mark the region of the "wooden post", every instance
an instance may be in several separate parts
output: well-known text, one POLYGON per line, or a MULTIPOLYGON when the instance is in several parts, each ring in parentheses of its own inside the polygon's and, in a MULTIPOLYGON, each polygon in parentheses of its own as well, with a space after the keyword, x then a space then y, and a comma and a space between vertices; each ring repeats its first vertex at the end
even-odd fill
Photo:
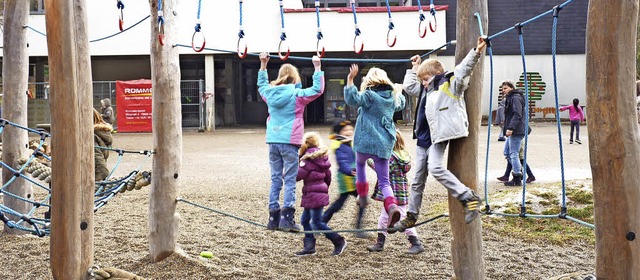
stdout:
POLYGON ((52 166, 51 230, 50 245, 50 264, 54 279, 88 279, 88 268, 93 264, 93 199, 95 178, 94 173, 94 155, 92 101, 92 85, 89 46, 87 34, 87 22, 85 0, 45 0, 46 27, 50 73, 51 96, 52 166))
MULTIPOLYGON (((481 122, 481 111, 483 84, 483 57, 481 57, 469 81, 469 87, 464 96, 466 102, 469 122, 469 137, 452 141, 449 146, 448 169, 459 178, 461 182, 473 190, 477 190, 478 167, 477 162, 478 154, 479 133, 481 122)), ((453 266, 456 279, 484 279, 484 266, 482 246, 482 224, 480 218, 467 225, 464 220, 463 208, 457 199, 450 197, 449 202, 451 228, 453 237, 451 245, 453 266)), ((483 30, 488 30, 487 7, 487 0, 457 0, 457 26, 455 59, 456 64, 460 63, 470 50, 475 47, 480 34, 477 20, 474 16, 475 11, 481 14, 483 26, 483 30)))
MULTIPOLYGON (((3 40, 4 44, 3 51, 3 89, 4 93, 3 106, 3 118, 23 126, 27 127, 27 101, 28 71, 27 30, 22 26, 28 24, 29 14, 29 1, 15 0, 7 0, 5 6, 3 23, 4 29, 3 40)), ((10 126, 6 126, 2 135, 3 148, 2 155, 2 161, 15 168, 17 160, 27 156, 28 131, 10 126)), ((32 185, 23 179, 17 177, 14 182, 6 187, 6 191, 24 198, 32 197, 32 185)), ((34 206, 29 203, 14 198, 6 194, 3 199, 4 205, 20 213, 26 214, 34 206)), ((14 175, 10 170, 5 168, 2 172, 2 182, 8 182, 14 175)), ((5 225, 4 231, 11 234, 23 234, 27 232, 16 229, 12 229, 5 225)), ((9 214, 7 218, 19 222, 20 218, 9 214)))
MULTIPOLYGON (((158 262, 171 255, 176 249, 178 233, 179 219, 176 209, 177 190, 179 186, 182 162, 182 124, 180 94, 180 69, 178 48, 172 47, 175 42, 178 28, 177 19, 173 14, 177 0, 162 0, 165 22, 164 26, 165 36, 164 45, 160 44, 158 38, 158 26, 154 19, 151 24, 151 64, 153 91, 153 134, 155 153, 153 159, 149 211, 149 243, 151 261, 158 262)), ((151 12, 152 18, 157 20, 157 1, 151 0, 151 12)))
POLYGON ((589 128, 589 145, 594 195, 596 235, 596 275, 598 279, 640 279, 640 139, 636 117, 635 98, 635 75, 636 25, 638 14, 638 0, 626 0, 596 1, 589 1, 586 44, 586 74, 587 106, 590 116, 587 120, 589 128))

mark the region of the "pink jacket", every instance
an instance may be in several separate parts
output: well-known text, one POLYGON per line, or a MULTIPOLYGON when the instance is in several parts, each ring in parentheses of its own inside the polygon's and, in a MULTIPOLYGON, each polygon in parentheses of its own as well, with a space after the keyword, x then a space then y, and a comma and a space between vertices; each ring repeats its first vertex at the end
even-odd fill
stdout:
POLYGON ((574 105, 568 105, 566 106, 560 107, 560 111, 564 111, 568 109, 570 113, 570 120, 578 120, 583 121, 584 119, 584 115, 581 107, 579 105, 577 111, 574 105))

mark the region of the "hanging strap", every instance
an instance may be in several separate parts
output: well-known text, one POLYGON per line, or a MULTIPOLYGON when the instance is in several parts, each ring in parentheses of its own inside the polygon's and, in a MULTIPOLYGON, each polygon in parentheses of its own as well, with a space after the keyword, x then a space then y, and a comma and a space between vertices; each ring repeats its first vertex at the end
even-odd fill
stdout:
POLYGON ((389 20, 386 42, 389 47, 391 47, 395 46, 397 39, 397 34, 393 31, 395 26, 393 22, 389 1, 390 0, 386 0, 386 4, 388 16, 388 20, 389 20), (390 38, 393 37, 391 41, 390 38))
POLYGON ((162 0, 158 0, 158 17, 157 22, 158 34, 158 38, 160 45, 164 45, 165 34, 164 31, 164 20, 163 13, 162 0))
POLYGON ((237 53, 238 57, 242 59, 246 57, 247 55, 247 49, 248 49, 246 41, 244 38, 245 35, 243 27, 243 0, 239 0, 239 29, 238 36, 237 49, 237 53))
POLYGON ((121 31, 125 30, 123 28, 123 15, 124 5, 121 0, 117 0, 117 8, 120 9, 119 23, 119 30, 121 31))
POLYGON ((355 34, 353 42, 354 53, 358 54, 362 53, 364 46, 364 42, 360 39, 361 32, 358 26, 357 19, 356 9, 355 4, 355 0, 351 0, 352 14, 353 12, 354 20, 355 34), (356 46, 358 46, 357 42, 359 41, 360 42, 359 47, 356 46))
POLYGON ((421 4, 421 0, 418 0, 417 3, 418 7, 419 17, 418 34, 420 38, 424 38, 426 36, 427 32, 427 27, 425 24, 423 27, 423 24, 426 18, 423 11, 421 4))
POLYGON ((287 60, 290 54, 290 49, 288 44, 286 41, 287 36, 286 35, 284 19, 284 15, 283 0, 279 0, 280 11, 281 17, 281 29, 280 42, 278 46, 278 54, 280 59, 284 61, 285 60, 287 60), (283 54, 283 47, 285 47, 286 45, 286 53, 283 54))
POLYGON ((201 14, 201 0, 198 0, 197 16, 197 20, 196 24, 194 28, 195 30, 192 36, 192 40, 191 45, 192 43, 192 49, 196 52, 201 52, 205 47, 206 43, 206 39, 202 31, 200 30, 202 29, 200 16, 201 14), (202 44, 199 48, 195 46, 195 42, 196 34, 201 34, 202 40, 202 44))
POLYGON ((431 0, 430 3, 430 12, 431 18, 429 22, 429 27, 432 32, 436 32, 437 28, 436 11, 435 6, 433 2, 433 0, 431 0))
POLYGON ((323 35, 321 30, 320 19, 320 2, 319 0, 315 0, 315 4, 317 21, 317 36, 316 34, 317 39, 316 52, 318 57, 323 58, 325 54, 325 48, 323 42, 322 43, 323 35))

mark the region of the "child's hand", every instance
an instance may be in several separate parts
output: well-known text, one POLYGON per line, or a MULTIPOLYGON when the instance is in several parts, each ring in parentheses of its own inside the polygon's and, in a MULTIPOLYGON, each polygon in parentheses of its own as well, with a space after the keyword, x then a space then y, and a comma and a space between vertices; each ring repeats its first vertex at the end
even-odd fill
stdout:
POLYGON ((352 64, 350 68, 349 75, 348 73, 347 79, 353 81, 353 80, 357 75, 359 71, 359 68, 357 64, 352 64))
POLYGON ((480 36, 478 39, 477 47, 476 48, 476 52, 478 53, 482 53, 486 47, 486 43, 487 44, 485 40, 487 38, 484 36, 480 36))
POLYGON ((266 66, 268 62, 270 57, 268 53, 264 52, 262 52, 261 54, 260 52, 259 58, 261 62, 261 65, 260 70, 266 70, 266 66))
POLYGON ((417 72, 418 68, 420 65, 422 61, 422 57, 421 59, 420 55, 415 55, 410 58, 412 65, 412 70, 415 72, 417 72))
POLYGON ((321 63, 321 58, 316 55, 315 54, 312 58, 312 62, 314 66, 316 71, 320 71, 321 63))

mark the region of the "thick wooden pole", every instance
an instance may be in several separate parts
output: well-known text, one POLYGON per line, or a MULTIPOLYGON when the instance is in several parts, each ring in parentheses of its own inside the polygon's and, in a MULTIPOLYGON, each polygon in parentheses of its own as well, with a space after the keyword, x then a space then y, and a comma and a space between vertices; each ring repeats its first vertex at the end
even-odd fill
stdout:
POLYGON ((596 275, 598 279, 640 279, 640 140, 635 112, 635 75, 636 25, 638 14, 638 0, 622 0, 598 1, 590 0, 587 25, 586 59, 587 101, 588 115, 590 160, 593 177, 596 235, 596 275))
POLYGON ((93 229, 94 157, 92 103, 92 87, 89 46, 87 31, 86 5, 84 0, 46 0, 45 4, 46 8, 46 24, 51 92, 52 148, 52 185, 51 212, 50 263, 54 279, 88 279, 88 268, 93 264, 93 229))
MULTIPOLYGON (((176 39, 178 25, 174 12, 177 0, 162 0, 165 22, 164 28, 165 34, 164 46, 160 44, 158 38, 158 27, 154 20, 151 25, 151 62, 153 93, 153 132, 154 146, 156 153, 153 158, 149 211, 149 240, 150 256, 154 262, 160 261, 171 255, 176 249, 179 221, 179 217, 176 211, 177 190, 179 186, 182 162, 182 139, 180 91, 180 69, 178 48, 172 47, 176 39)), ((158 1, 151 0, 151 10, 152 18, 157 19, 158 1)))
MULTIPOLYGON (((470 79, 469 87, 465 94, 469 124, 469 134, 468 138, 451 141, 449 147, 448 168, 467 186, 475 191, 478 185, 478 145, 479 141, 478 137, 481 123, 481 111, 483 84, 483 64, 484 58, 480 58, 470 79)), ((450 197, 449 202, 451 228, 453 237, 451 245, 453 266, 456 279, 484 279, 484 267, 482 245, 482 229, 480 217, 469 224, 465 224, 462 206, 457 199, 450 197)), ((457 42, 455 56, 456 64, 460 63, 470 50, 475 47, 480 34, 477 20, 474 16, 474 12, 479 12, 482 18, 483 30, 488 30, 487 11, 487 0, 457 0, 457 31, 456 38, 457 42)))
MULTIPOLYGON (((4 29, 3 40, 4 44, 3 51, 3 82, 3 88, 4 94, 2 115, 5 119, 23 126, 27 127, 27 98, 28 74, 27 30, 22 26, 27 24, 29 17, 29 2, 20 0, 7 0, 5 6, 3 23, 4 29)), ((2 134, 3 149, 2 154, 2 161, 15 168, 17 160, 27 155, 26 145, 28 141, 28 135, 27 131, 6 125, 2 134)), ((32 186, 25 179, 17 178, 5 190, 22 198, 32 197, 32 186)), ((33 205, 14 198, 6 194, 3 199, 4 205, 20 213, 27 214, 33 205)), ((8 182, 14 175, 9 169, 2 169, 2 182, 8 182)), ((4 231, 11 234, 24 234, 24 231, 9 228, 5 225, 4 231)), ((19 221, 20 217, 9 215, 10 220, 19 221)))

